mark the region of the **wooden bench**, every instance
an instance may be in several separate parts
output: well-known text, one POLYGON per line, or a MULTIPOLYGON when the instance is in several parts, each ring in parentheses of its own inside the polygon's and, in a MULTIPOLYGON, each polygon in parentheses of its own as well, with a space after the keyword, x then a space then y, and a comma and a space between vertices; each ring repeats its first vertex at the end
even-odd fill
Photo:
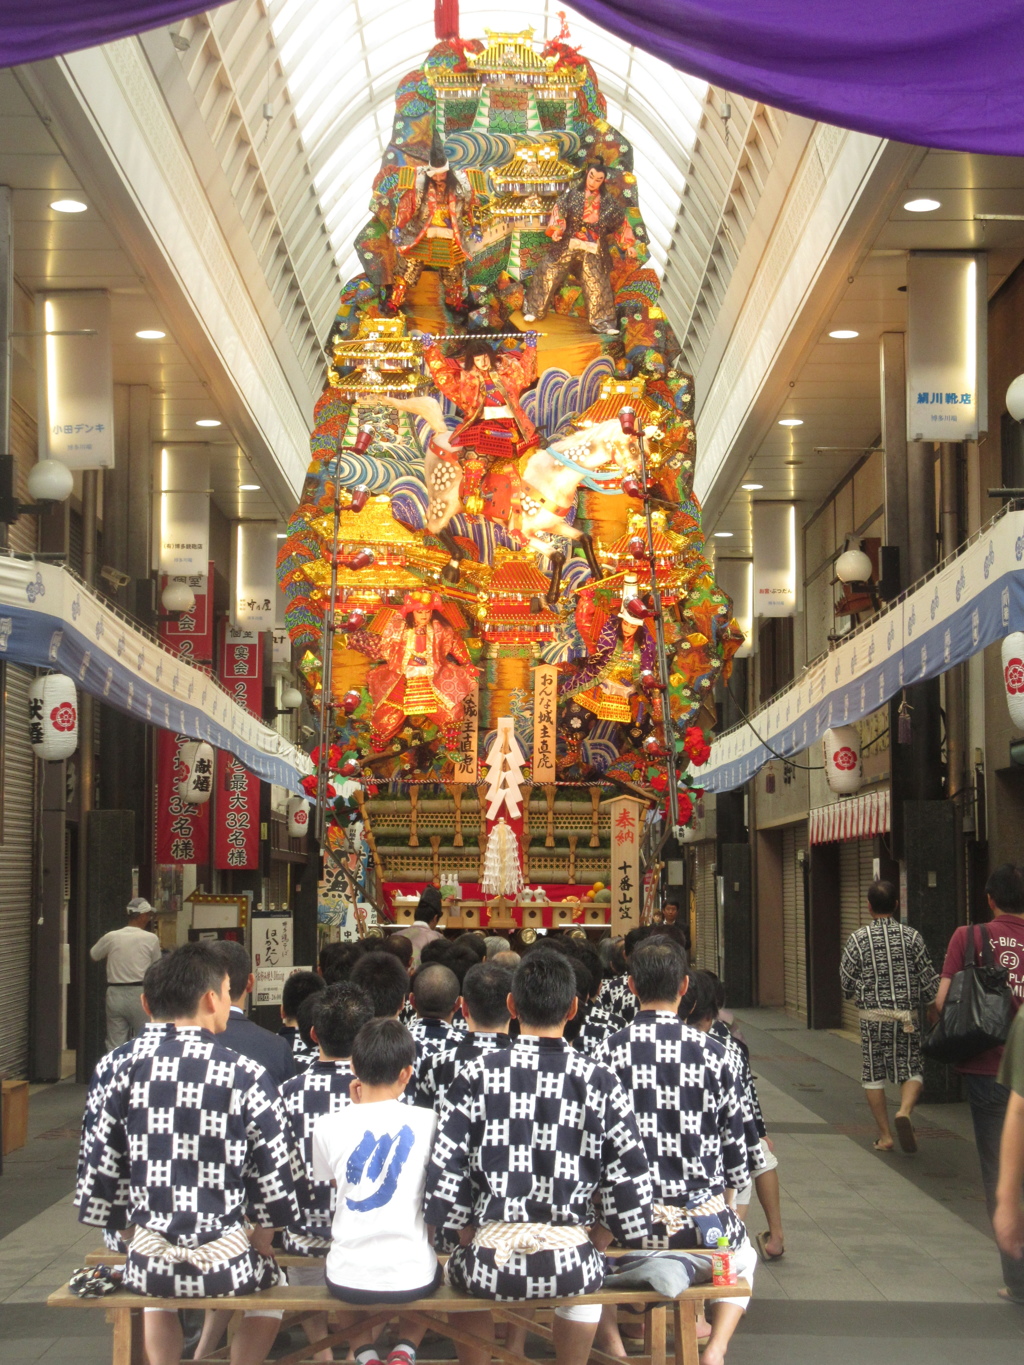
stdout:
MULTIPOLYGON (((113 1328, 112 1365, 143 1365, 141 1309, 148 1307, 187 1309, 233 1309, 238 1312, 258 1307, 285 1312, 284 1327, 316 1314, 346 1312, 346 1328, 330 1328, 327 1336, 278 1358, 274 1365, 301 1365, 323 1349, 344 1344, 355 1327, 380 1327, 400 1315, 458 1344, 485 1347, 498 1365, 533 1365, 527 1358, 485 1338, 454 1320, 461 1315, 488 1312, 494 1321, 522 1327, 550 1342, 553 1330, 543 1319, 563 1300, 538 1300, 509 1304, 472 1297, 444 1286, 428 1297, 404 1305, 372 1306, 363 1311, 342 1305, 324 1288, 284 1286, 234 1299, 168 1299, 150 1298, 124 1291, 97 1298, 78 1298, 65 1286, 48 1297, 48 1307, 84 1310, 104 1310, 113 1328)), ((625 1304, 643 1308, 644 1346, 642 1353, 630 1357, 630 1365, 666 1365, 667 1316, 671 1311, 674 1340, 674 1365, 698 1365, 697 1317, 703 1301, 749 1294, 749 1287, 744 1282, 730 1286, 699 1285, 685 1291, 676 1299, 667 1301, 648 1290, 611 1289, 572 1298, 572 1304, 625 1304)), ((621 1360, 593 1349, 590 1358, 599 1365, 622 1365, 621 1360)), ((223 1365, 227 1348, 204 1358, 206 1365, 223 1365)), ((116 1259, 108 1253, 108 1263, 116 1259)))

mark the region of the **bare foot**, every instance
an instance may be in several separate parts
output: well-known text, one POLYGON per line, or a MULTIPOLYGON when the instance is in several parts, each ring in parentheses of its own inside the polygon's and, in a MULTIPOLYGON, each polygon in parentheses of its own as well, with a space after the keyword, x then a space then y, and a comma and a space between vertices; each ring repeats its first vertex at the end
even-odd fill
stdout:
POLYGON ((887 1152, 894 1150, 894 1143, 891 1137, 887 1139, 880 1138, 875 1140, 873 1146, 876 1151, 887 1152))
POLYGON ((781 1257, 784 1253, 784 1242, 781 1237, 775 1238, 769 1236, 764 1239, 764 1247, 766 1252, 769 1257, 781 1257))
POLYGON ((708 1343, 701 1352, 701 1359, 702 1365, 724 1365, 725 1355, 724 1349, 717 1344, 710 1341, 708 1343))

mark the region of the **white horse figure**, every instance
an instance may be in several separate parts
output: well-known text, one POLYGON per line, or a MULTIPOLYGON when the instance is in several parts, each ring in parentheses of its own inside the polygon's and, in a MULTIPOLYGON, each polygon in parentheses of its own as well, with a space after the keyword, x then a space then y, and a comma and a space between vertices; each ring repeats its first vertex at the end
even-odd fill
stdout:
MULTIPOLYGON (((564 555, 556 551, 551 536, 560 536, 579 543, 595 579, 603 576, 590 535, 565 520, 572 509, 581 483, 597 491, 616 491, 624 475, 640 469, 639 447, 636 438, 625 434, 617 417, 584 429, 530 452, 522 468, 519 498, 521 516, 515 528, 532 548, 547 558, 552 578, 548 601, 557 601, 564 555)), ((408 398, 381 397, 382 403, 425 419, 432 433, 425 456, 425 479, 428 497, 426 529, 448 547, 454 558, 443 574, 447 581, 457 581, 460 551, 446 527, 460 511, 461 468, 452 457, 461 452, 450 444, 450 435, 440 403, 430 395, 408 398)))

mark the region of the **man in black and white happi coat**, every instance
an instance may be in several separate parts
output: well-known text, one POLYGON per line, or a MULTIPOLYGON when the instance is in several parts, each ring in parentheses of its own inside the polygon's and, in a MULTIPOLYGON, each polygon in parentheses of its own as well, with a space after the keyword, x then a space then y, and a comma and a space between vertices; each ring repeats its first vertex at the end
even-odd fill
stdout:
POLYGON ((484 1054, 510 1046, 509 1031, 510 1018, 507 1002, 513 975, 510 969, 482 961, 467 970, 462 986, 462 1009, 469 1032, 442 1050, 428 1055, 415 1081, 414 1101, 418 1106, 441 1110, 448 1090, 469 1064, 484 1054))
MULTIPOLYGON (((219 1045, 214 1035, 223 1031, 230 1008, 229 980, 223 956, 215 943, 187 943, 170 956, 164 989, 166 1008, 173 1012, 174 1033, 153 1052, 122 1067, 108 1085, 80 1185, 80 1222, 105 1228, 124 1220, 131 1233, 124 1273, 124 1286, 141 1294, 180 1299, 241 1296, 280 1283, 281 1275, 269 1252, 274 1229, 298 1223, 304 1174, 277 1088, 261 1066, 219 1045)), ((177 1365, 181 1354, 181 1328, 174 1310, 146 1310, 144 1321, 148 1365, 177 1365)), ((252 1310, 232 1342, 232 1365, 254 1365, 264 1357, 279 1326, 266 1311, 252 1310)))
MULTIPOLYGON (((739 1277, 751 1282, 756 1259, 743 1225, 729 1204, 764 1165, 759 1136, 721 1043, 679 1020, 677 1011, 687 985, 686 952, 671 941, 654 937, 637 947, 630 959, 630 981, 641 1006, 632 1023, 610 1040, 601 1056, 630 1098, 649 1161, 654 1191, 654 1231, 643 1244, 652 1249, 679 1249, 709 1257, 722 1235, 728 1239, 739 1277)), ((721 1365, 730 1339, 750 1299, 745 1296, 718 1301, 713 1310, 712 1332, 703 1357, 708 1365, 721 1365)), ((612 1324, 606 1316, 605 1329, 611 1332, 612 1324)))
MULTIPOLYGON (((448 1091, 440 1116, 426 1184, 425 1215, 428 1226, 459 1232, 461 1245, 450 1254, 446 1274, 452 1286, 482 1298, 499 1300, 566 1299, 598 1290, 603 1282, 603 1258, 588 1230, 600 1220, 595 1239, 605 1245, 614 1237, 626 1243, 640 1243, 651 1231, 651 1176, 630 1103, 614 1075, 568 1046, 561 1034, 577 1008, 575 974, 570 961, 543 947, 529 952, 514 973, 509 1010, 520 1021, 521 1035, 508 1050, 496 1050, 474 1061, 448 1091)), ((555 1311, 554 1342, 558 1365, 586 1359, 600 1316, 599 1306, 563 1304, 555 1311)), ((462 1365, 483 1365, 485 1351, 461 1348, 462 1365)))

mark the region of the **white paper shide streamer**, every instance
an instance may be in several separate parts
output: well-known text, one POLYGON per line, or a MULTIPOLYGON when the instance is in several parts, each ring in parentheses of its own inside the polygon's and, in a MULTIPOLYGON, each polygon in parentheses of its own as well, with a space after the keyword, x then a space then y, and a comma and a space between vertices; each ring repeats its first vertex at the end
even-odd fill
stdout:
POLYGON ((488 895, 517 896, 524 884, 515 833, 502 818, 492 829, 489 836, 485 855, 482 883, 482 891, 488 895))
POLYGON ((511 819, 517 819, 521 812, 524 756, 515 735, 512 717, 500 717, 497 722, 497 734, 487 756, 484 776, 487 802, 486 817, 489 822, 497 820, 490 832, 484 860, 482 888, 486 895, 517 895, 524 885, 516 836, 503 817, 499 818, 503 809, 511 819))

